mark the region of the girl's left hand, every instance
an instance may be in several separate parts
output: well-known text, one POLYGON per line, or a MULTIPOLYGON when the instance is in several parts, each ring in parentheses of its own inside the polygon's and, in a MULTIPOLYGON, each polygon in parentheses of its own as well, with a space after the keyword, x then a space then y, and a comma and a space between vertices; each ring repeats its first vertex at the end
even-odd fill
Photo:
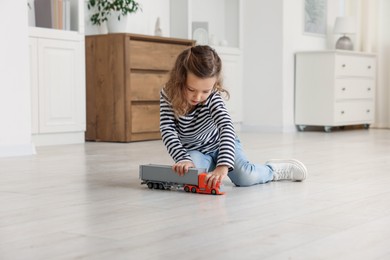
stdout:
POLYGON ((217 166, 214 171, 213 171, 207 175, 206 180, 206 185, 210 188, 215 187, 218 182, 220 182, 221 183, 223 179, 227 176, 228 172, 228 167, 226 166, 217 166))

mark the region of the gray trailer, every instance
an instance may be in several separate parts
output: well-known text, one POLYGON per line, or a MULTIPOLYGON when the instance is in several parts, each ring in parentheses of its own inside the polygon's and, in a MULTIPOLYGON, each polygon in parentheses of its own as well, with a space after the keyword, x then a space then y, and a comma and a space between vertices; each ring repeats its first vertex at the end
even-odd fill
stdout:
POLYGON ((172 170, 172 166, 151 164, 147 165, 140 165, 139 173, 139 177, 142 181, 141 185, 142 184, 146 184, 150 189, 169 189, 172 187, 182 187, 185 185, 193 185, 198 186, 198 174, 206 172, 206 169, 190 168, 188 172, 184 176, 180 176, 172 170))

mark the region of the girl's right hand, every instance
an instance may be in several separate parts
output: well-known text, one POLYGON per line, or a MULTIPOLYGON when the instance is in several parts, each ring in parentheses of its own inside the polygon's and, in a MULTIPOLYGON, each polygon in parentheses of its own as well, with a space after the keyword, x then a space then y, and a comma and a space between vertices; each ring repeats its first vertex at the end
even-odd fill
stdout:
POLYGON ((184 176, 185 173, 187 173, 189 168, 195 168, 195 165, 190 161, 181 161, 183 162, 178 162, 173 165, 172 167, 173 171, 174 171, 180 176, 184 176))

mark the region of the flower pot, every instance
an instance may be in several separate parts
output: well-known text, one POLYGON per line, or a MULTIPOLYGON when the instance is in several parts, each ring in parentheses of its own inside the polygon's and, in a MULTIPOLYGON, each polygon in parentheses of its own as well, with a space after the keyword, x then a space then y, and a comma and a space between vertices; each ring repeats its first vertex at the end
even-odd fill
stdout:
POLYGON ((128 18, 127 14, 126 16, 121 15, 121 12, 112 12, 110 16, 107 21, 108 34, 109 33, 126 33, 127 31, 127 22, 128 18), (118 16, 120 15, 120 20, 118 20, 118 16))

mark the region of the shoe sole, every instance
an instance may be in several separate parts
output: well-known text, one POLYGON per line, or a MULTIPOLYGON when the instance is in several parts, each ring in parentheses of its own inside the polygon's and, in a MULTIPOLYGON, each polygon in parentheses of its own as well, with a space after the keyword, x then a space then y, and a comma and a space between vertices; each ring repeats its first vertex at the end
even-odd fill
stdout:
POLYGON ((295 159, 271 159, 265 163, 266 165, 272 163, 290 163, 297 167, 298 168, 303 172, 303 179, 299 180, 293 180, 296 181, 302 181, 306 179, 307 175, 307 169, 305 165, 301 162, 295 159))

